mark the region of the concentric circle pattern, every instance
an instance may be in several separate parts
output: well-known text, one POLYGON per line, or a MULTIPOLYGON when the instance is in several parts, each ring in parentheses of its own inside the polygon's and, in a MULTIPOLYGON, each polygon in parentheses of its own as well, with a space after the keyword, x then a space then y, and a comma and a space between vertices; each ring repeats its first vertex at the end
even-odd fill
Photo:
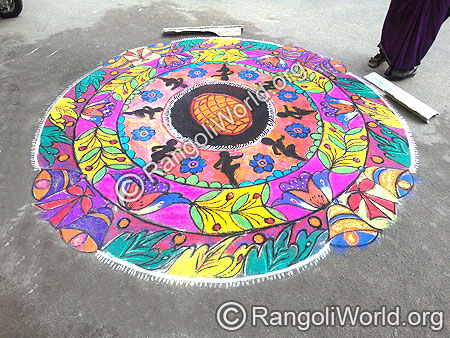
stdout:
POLYGON ((347 72, 343 64, 300 48, 244 39, 196 38, 146 46, 127 51, 106 61, 102 66, 79 81, 60 98, 50 110, 39 132, 35 152, 35 161, 40 170, 33 187, 33 194, 44 218, 54 227, 61 239, 76 250, 97 253, 101 260, 116 263, 143 276, 214 283, 231 283, 285 273, 321 258, 332 248, 343 250, 353 247, 364 247, 376 240, 380 232, 396 220, 396 202, 411 191, 414 183, 410 169, 415 167, 413 147, 398 117, 369 86, 347 72))

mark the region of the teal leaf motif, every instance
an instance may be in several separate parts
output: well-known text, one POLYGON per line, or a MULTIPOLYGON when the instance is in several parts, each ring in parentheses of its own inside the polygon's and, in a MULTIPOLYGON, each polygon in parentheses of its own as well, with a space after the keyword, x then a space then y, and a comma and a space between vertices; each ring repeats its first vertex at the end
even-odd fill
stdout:
POLYGON ((254 41, 244 41, 237 44, 237 45, 247 47, 244 49, 249 50, 256 49, 263 50, 267 50, 272 51, 278 48, 279 48, 279 46, 267 43, 254 41))
POLYGON ((407 139, 393 131, 389 129, 384 125, 380 124, 381 132, 386 138, 379 135, 369 128, 368 129, 370 136, 378 142, 377 147, 383 151, 385 156, 392 161, 397 163, 406 167, 411 167, 411 156, 409 146, 407 139))
POLYGON ((105 72, 99 69, 98 69, 81 80, 75 87, 76 99, 80 98, 82 94, 84 94, 88 89, 88 87, 92 85, 97 91, 100 87, 101 81, 103 81, 104 77, 106 74, 105 72))
POLYGON ((117 237, 104 248, 103 251, 114 257, 118 258, 148 270, 152 270, 161 268, 167 263, 178 257, 187 247, 179 247, 175 246, 163 250, 159 248, 155 247, 158 243, 175 233, 173 230, 163 230, 147 235, 147 231, 144 231, 134 234, 128 232, 124 233, 117 237))
POLYGON ((346 90, 357 94, 363 97, 370 98, 379 98, 379 97, 376 93, 363 83, 358 80, 353 78, 337 77, 336 76, 336 81, 335 83, 346 90))
POLYGON ((179 52, 184 52, 189 50, 196 46, 198 44, 202 43, 203 39, 188 39, 190 40, 186 40, 180 41, 177 43, 175 48, 179 50, 179 52))
POLYGON ((55 155, 59 153, 59 149, 53 147, 55 143, 61 143, 72 144, 72 142, 65 134, 63 130, 56 126, 45 126, 42 131, 40 138, 39 152, 42 157, 48 162, 50 166, 54 164, 55 160, 55 155))
POLYGON ((289 245, 291 238, 293 225, 287 225, 280 233, 276 239, 270 238, 258 249, 257 247, 252 248, 247 255, 244 268, 246 275, 256 275, 284 269, 288 267, 296 264, 316 253, 319 247, 326 242, 328 235, 325 230, 318 230, 314 231, 308 235, 306 230, 300 230, 297 234, 296 240, 289 245))

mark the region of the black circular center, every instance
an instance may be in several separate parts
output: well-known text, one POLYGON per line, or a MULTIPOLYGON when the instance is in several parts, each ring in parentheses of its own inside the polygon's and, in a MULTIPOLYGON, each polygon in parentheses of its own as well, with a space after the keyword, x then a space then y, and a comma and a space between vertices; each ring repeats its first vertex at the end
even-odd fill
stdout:
POLYGON ((215 150, 229 150, 242 148, 257 142, 271 131, 274 125, 274 108, 271 102, 251 88, 233 82, 205 82, 188 88, 174 96, 168 104, 164 113, 164 123, 175 138, 185 142, 191 142, 199 148, 215 150))

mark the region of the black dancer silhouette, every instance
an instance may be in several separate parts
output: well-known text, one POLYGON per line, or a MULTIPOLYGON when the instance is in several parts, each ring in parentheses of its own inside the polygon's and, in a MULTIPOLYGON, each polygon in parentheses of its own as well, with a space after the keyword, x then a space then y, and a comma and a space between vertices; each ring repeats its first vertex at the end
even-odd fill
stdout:
POLYGON ((159 77, 159 79, 160 79, 165 83, 166 87, 172 86, 174 86, 170 89, 173 90, 179 87, 184 88, 188 87, 187 86, 187 85, 183 83, 183 79, 181 78, 176 78, 178 79, 172 78, 167 78, 159 77))
POLYGON ((146 106, 142 108, 134 111, 128 112, 123 112, 124 115, 133 115, 142 118, 146 116, 144 115, 148 115, 150 119, 154 119, 154 116, 156 112, 160 112, 164 110, 160 107, 152 108, 148 106, 146 106))
POLYGON ((294 144, 291 144, 286 147, 283 142, 285 138, 285 136, 281 136, 280 138, 275 141, 269 138, 264 138, 260 141, 266 145, 272 146, 272 149, 275 155, 279 155, 283 154, 287 157, 289 157, 297 159, 301 161, 305 161, 307 160, 297 154, 294 144))
POLYGON ((220 69, 221 70, 216 71, 216 72, 221 74, 216 75, 212 75, 212 77, 220 77, 220 79, 224 81, 228 81, 229 79, 229 75, 233 74, 234 72, 229 69, 226 65, 225 62, 220 69))
POLYGON ((236 170, 240 167, 240 164, 238 163, 231 165, 232 161, 239 158, 243 157, 243 154, 235 156, 231 156, 229 152, 223 151, 219 153, 220 159, 221 160, 217 161, 214 165, 215 170, 219 170, 227 176, 231 185, 237 188, 238 184, 238 183, 235 178, 235 174, 236 170))
POLYGON ((315 112, 315 110, 307 110, 301 109, 297 107, 294 106, 291 108, 295 110, 293 111, 288 109, 287 105, 284 105, 285 111, 283 112, 278 112, 277 114, 278 116, 283 118, 292 117, 300 120, 305 116, 311 114, 315 112))
POLYGON ((170 153, 176 150, 175 145, 179 142, 175 139, 171 139, 167 141, 165 145, 155 146, 151 148, 152 152, 153 152, 151 156, 153 164, 154 163, 158 163, 164 158, 171 158, 173 157, 170 153))
MULTIPOLYGON (((278 89, 275 86, 275 84, 273 80, 267 80, 269 81, 265 81, 264 84, 260 85, 267 91, 274 90, 278 89)), ((278 78, 277 80, 279 80, 278 78)))

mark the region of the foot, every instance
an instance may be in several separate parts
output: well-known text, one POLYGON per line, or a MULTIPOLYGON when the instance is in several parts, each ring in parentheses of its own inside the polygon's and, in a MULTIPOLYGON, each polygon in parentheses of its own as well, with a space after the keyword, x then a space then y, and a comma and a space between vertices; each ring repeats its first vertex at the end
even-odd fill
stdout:
POLYGON ((415 76, 418 66, 416 66, 412 69, 407 71, 401 71, 393 69, 389 67, 384 74, 386 79, 393 81, 397 81, 406 79, 415 76))
POLYGON ((373 57, 369 60, 368 65, 373 68, 377 68, 379 66, 385 61, 386 61, 385 57, 380 53, 379 53, 373 57))

